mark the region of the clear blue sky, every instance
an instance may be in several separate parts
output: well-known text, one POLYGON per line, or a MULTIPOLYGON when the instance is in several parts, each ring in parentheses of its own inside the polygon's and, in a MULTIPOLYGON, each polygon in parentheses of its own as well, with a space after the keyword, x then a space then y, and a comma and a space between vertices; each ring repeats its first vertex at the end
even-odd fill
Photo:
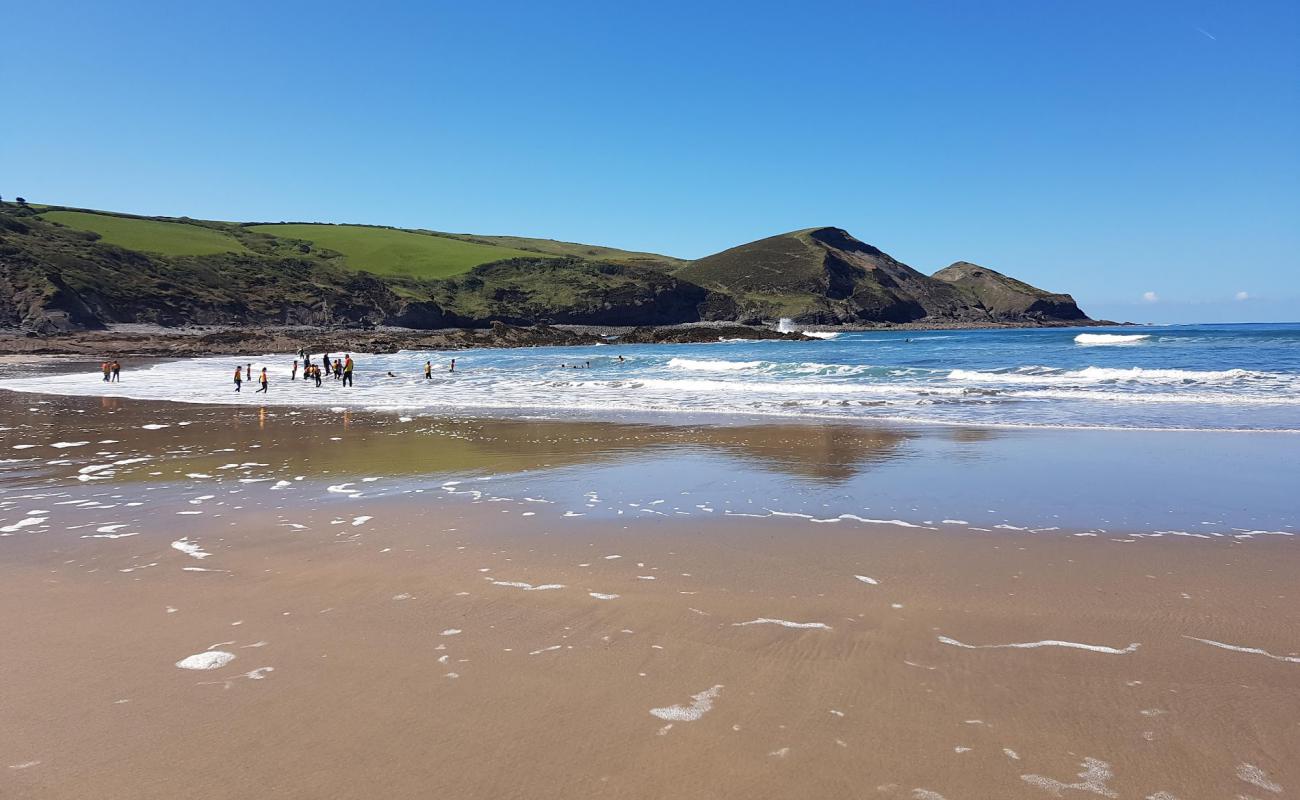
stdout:
POLYGON ((344 221, 560 238, 696 257, 755 238, 814 225, 839 225, 924 272, 967 259, 1076 296, 1093 315, 1149 321, 1300 320, 1300 2, 1195 2, 674 2, 149 3, 120 1, 8 3, 0 27, 0 194, 39 201, 144 213, 227 219, 344 221))

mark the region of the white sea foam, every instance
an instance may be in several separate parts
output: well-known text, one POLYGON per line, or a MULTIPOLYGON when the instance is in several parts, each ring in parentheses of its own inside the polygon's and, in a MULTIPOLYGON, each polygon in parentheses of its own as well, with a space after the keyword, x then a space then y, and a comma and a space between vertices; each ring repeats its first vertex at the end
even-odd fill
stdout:
POLYGON ((690 704, 655 708, 650 709, 649 714, 663 720, 673 722, 689 722, 696 721, 711 709, 723 686, 719 684, 692 696, 690 704))
POLYGON ((1293 663, 1300 663, 1300 656, 1287 655, 1289 656, 1276 655, 1265 650, 1258 648, 1234 645, 1197 637, 1184 635, 1185 638, 1196 641, 1222 649, 1252 654, 1262 655, 1274 660, 1293 663))
POLYGON ((678 358, 673 358, 668 361, 667 367, 688 370, 717 372, 722 371, 738 371, 758 369, 766 362, 758 361, 735 362, 720 360, 709 360, 678 358))
POLYGON ((1077 776, 1080 780, 1072 783, 1067 783, 1054 779, 1035 774, 1020 775, 1021 779, 1031 785, 1051 793, 1059 797, 1064 790, 1071 790, 1089 792, 1109 798, 1118 798, 1119 793, 1105 785, 1115 777, 1109 764, 1096 758, 1087 757, 1081 764, 1082 769, 1077 776))
POLYGON ((759 618, 744 622, 733 623, 733 627, 739 627, 755 625, 768 624, 778 625, 784 627, 798 629, 814 629, 831 630, 831 627, 823 623, 817 622, 795 622, 787 620, 772 618, 759 618))
POLYGON ((0 527, 0 532, 7 533, 12 533, 17 532, 25 528, 39 525, 47 521, 47 517, 28 517, 6 526, 0 527))
POLYGON ((1059 640, 1044 640, 1033 642, 977 645, 967 644, 946 636, 937 636, 938 641, 945 644, 966 649, 1032 649, 1044 647, 1055 647, 1086 650, 1106 654, 1128 654, 1134 652, 1140 647, 1140 643, 1132 643, 1125 647, 1119 649, 1101 645, 1095 645, 1059 640))
POLYGON ((1283 791, 1283 787, 1271 779, 1264 770, 1257 766, 1243 763, 1237 766, 1237 777, 1241 780, 1271 793, 1279 794, 1283 791))
POLYGON ((1151 339, 1149 334, 1126 334, 1128 335, 1082 333, 1075 336, 1074 341, 1080 345, 1119 345, 1134 344, 1151 339))
POLYGON ((203 559, 209 557, 211 554, 205 551, 196 543, 190 541, 188 536, 170 543, 172 548, 197 559, 203 559))
POLYGON ((192 670, 211 670, 220 668, 228 664, 236 658, 235 654, 224 651, 210 650, 186 657, 175 664, 178 668, 192 670))
POLYGON ((553 584, 533 585, 525 582, 509 581, 498 581, 494 580, 490 582, 494 585, 521 589, 525 591, 539 591, 563 589, 565 586, 561 584, 553 584))
POLYGON ((873 578, 867 576, 861 575, 855 575, 854 577, 859 581, 866 584, 873 585, 878 585, 879 581, 873 578))
POLYGON ((587 593, 593 598, 601 600, 608 600, 617 599, 621 596, 617 594, 613 594, 594 592, 587 593))

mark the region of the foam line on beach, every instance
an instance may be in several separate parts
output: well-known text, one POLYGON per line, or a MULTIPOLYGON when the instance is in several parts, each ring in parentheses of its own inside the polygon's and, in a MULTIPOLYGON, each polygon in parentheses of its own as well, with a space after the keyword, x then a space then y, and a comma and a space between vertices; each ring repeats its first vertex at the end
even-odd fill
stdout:
POLYGON ((1274 660, 1292 663, 1300 663, 1300 657, 1276 655, 1264 649, 1230 644, 1188 635, 1184 635, 1184 638, 1203 643, 1215 647, 1227 650, 1251 654, 1262 655, 1274 660))
POLYGON ((1130 643, 1127 647, 1119 648, 1060 640, 1043 640, 1032 642, 976 645, 964 643, 947 636, 937 636, 938 641, 944 644, 966 649, 1033 649, 1045 647, 1055 647, 1085 650, 1099 653, 1120 655, 1134 652, 1140 647, 1140 643, 1130 643))
POLYGON ((525 582, 513 581, 503 581, 491 580, 492 585, 515 588, 521 589, 525 591, 535 591, 556 590, 565 588, 565 585, 559 584, 551 584, 533 585, 525 582))
POLYGON ((772 618, 758 618, 749 621, 733 623, 732 627, 740 627, 767 624, 771 624, 794 629, 811 629, 832 630, 831 626, 818 622, 796 622, 782 619, 772 618))

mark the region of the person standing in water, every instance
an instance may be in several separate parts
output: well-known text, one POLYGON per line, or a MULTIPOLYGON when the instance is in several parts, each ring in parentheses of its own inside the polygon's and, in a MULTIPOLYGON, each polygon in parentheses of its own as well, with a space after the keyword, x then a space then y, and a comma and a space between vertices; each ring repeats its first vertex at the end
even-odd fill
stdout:
POLYGON ((432 380, 432 366, 431 361, 427 360, 425 365, 424 372, 424 376, 426 380, 432 380))
POLYGON ((103 374, 103 382, 109 382, 110 378, 111 366, 109 361, 105 360, 101 365, 101 369, 103 374))
POLYGON ((242 388, 242 384, 243 380, 242 375, 242 368, 237 365, 234 375, 235 392, 240 392, 242 388))
POLYGON ((291 375, 291 380, 296 380, 297 375, 299 366, 298 359, 293 362, 292 374, 291 375))
POLYGON ((260 387, 256 393, 269 393, 268 390, 269 383, 268 378, 267 368, 263 367, 259 376, 260 387))
POLYGON ((453 372, 454 373, 456 365, 456 359, 452 358, 450 362, 449 372, 453 372))
POLYGON ((120 376, 121 366, 119 361, 113 360, 111 364, 112 378, 112 382, 120 382, 120 376))
POLYGON ((350 354, 346 354, 342 369, 343 379, 343 387, 353 386, 353 377, 354 363, 350 354))

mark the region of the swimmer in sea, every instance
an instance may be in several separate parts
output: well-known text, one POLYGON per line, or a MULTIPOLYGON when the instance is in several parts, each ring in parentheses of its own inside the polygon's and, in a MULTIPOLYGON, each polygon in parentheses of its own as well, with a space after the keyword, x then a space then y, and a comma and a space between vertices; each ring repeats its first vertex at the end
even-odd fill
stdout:
POLYGON ((456 358, 451 358, 449 372, 454 372, 456 364, 456 358))
POLYGON ((425 365, 424 372, 424 376, 426 380, 431 380, 432 376, 432 368, 431 361, 427 360, 425 365))

